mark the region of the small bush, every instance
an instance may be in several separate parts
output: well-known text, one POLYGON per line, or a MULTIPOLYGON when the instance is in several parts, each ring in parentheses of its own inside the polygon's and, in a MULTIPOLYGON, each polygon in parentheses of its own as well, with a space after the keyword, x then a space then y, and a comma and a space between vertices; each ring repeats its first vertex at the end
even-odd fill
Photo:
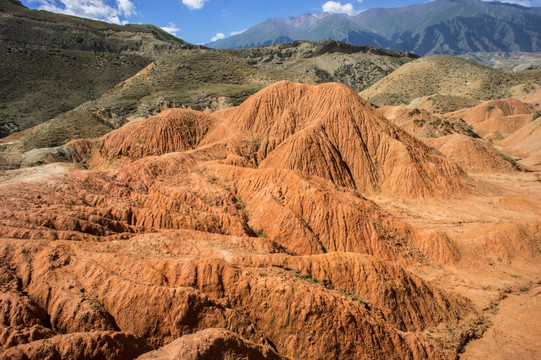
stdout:
POLYGON ((241 195, 236 195, 235 200, 236 200, 235 207, 239 210, 244 210, 246 206, 245 202, 244 202, 240 196, 241 195))
POLYGON ((411 110, 408 114, 410 117, 421 114, 421 112, 418 108, 414 108, 416 109, 411 110))
POLYGON ((532 122, 536 120, 541 117, 541 111, 537 111, 533 114, 532 118, 531 122, 532 120, 532 122))
POLYGON ((511 157, 502 153, 499 153, 497 154, 505 160, 509 162, 518 170, 520 170, 520 166, 519 165, 514 158, 511 157))

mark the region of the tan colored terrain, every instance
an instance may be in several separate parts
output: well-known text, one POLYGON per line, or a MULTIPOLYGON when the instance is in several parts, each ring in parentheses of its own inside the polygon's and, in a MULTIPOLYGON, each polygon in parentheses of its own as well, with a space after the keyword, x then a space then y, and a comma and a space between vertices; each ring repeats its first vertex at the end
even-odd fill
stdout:
MULTIPOLYGON (((519 172, 499 163, 477 172, 476 156, 448 158, 393 124, 343 84, 312 86, 280 82, 262 90, 237 107, 209 114, 186 109, 171 109, 149 119, 135 121, 98 139, 73 141, 58 149, 69 162, 57 163, 58 158, 40 157, 44 165, 4 171, 0 174, 0 307, 3 315, 0 324, 1 358, 18 359, 42 357, 78 358, 205 359, 267 358, 272 359, 454 359, 466 348, 466 355, 485 350, 509 331, 528 342, 540 313, 533 292, 540 280, 541 184, 532 173, 519 172), (518 315, 505 297, 519 297, 530 316, 523 316, 523 329, 510 320, 518 315)), ((524 360, 538 353, 537 344, 516 351, 524 360)), ((479 147, 475 138, 471 149, 479 156, 493 155, 492 148, 479 147)), ((463 134, 444 137, 460 139, 455 147, 463 147, 463 134)))
POLYGON ((423 108, 432 112, 442 114, 476 105, 479 101, 517 96, 523 97, 532 92, 537 90, 541 84, 541 69, 517 71, 512 72, 495 69, 481 65, 472 61, 455 57, 438 55, 425 57, 409 62, 359 94, 368 101, 379 106, 409 104, 413 107, 423 108))
POLYGON ((446 115, 450 117, 462 119, 473 126, 474 130, 483 137, 494 139, 508 136, 524 126, 532 120, 533 110, 523 102, 513 98, 486 101, 474 107, 457 111, 446 115))

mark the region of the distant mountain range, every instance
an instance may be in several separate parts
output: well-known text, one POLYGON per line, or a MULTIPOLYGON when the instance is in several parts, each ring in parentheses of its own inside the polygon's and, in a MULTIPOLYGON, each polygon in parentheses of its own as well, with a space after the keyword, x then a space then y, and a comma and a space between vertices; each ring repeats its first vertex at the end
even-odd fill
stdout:
POLYGON ((512 4, 474 0, 435 0, 427 3, 397 8, 375 8, 366 10, 354 16, 328 13, 306 14, 298 17, 280 18, 271 18, 237 35, 207 44, 207 46, 215 48, 244 48, 284 43, 295 40, 319 41, 324 40, 337 40, 356 45, 370 45, 402 51, 409 51, 420 55, 441 54, 457 55, 472 52, 518 51, 529 52, 541 52, 541 7, 525 7, 512 4))

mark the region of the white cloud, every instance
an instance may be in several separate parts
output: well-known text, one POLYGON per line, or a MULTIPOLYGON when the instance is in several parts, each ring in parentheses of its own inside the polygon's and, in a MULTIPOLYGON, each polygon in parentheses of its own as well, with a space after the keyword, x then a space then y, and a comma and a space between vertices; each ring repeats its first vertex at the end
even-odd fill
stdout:
POLYGON ((135 5, 129 0, 116 0, 118 8, 125 16, 130 16, 135 14, 135 5))
POLYGON ((347 3, 342 5, 341 2, 329 1, 328 1, 322 5, 322 8, 323 12, 334 13, 342 13, 346 14, 350 16, 357 14, 357 13, 354 9, 352 4, 351 3, 347 3))
POLYGON ((119 24, 124 24, 128 22, 127 18, 136 13, 135 5, 129 0, 116 0, 114 4, 109 4, 104 0, 31 0, 31 1, 39 4, 38 8, 44 10, 98 20, 119 24))
POLYGON ((238 31, 232 31, 230 34, 230 36, 238 35, 243 33, 248 30, 246 29, 238 31))
POLYGON ((171 35, 177 36, 177 32, 180 31, 180 28, 177 27, 177 25, 171 22, 167 24, 168 25, 160 28, 167 32, 173 34, 171 35))
POLYGON ((191 10, 197 10, 202 9, 204 5, 208 0, 182 0, 182 3, 186 6, 191 10))
POLYGON ((224 33, 217 33, 216 35, 211 38, 211 40, 212 42, 223 39, 226 37, 224 33))
POLYGON ((484 0, 482 1, 489 2, 495 1, 513 4, 515 4, 527 7, 536 7, 541 6, 541 0, 484 0))

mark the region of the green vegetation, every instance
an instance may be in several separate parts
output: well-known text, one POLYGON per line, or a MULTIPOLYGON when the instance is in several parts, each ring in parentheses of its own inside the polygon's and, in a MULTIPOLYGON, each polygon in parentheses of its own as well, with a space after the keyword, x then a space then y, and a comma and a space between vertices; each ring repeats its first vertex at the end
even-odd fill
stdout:
POLYGON ((490 113, 495 109, 495 106, 491 105, 490 105, 486 107, 486 111, 490 113))
POLYGON ((496 153, 505 160, 512 164, 517 170, 521 170, 519 165, 514 158, 511 157, 502 153, 496 153))
POLYGON ((364 304, 368 304, 369 303, 365 300, 361 298, 355 294, 352 293, 346 290, 340 289, 337 290, 337 291, 345 295, 350 297, 354 300, 360 302, 364 304))
POLYGON ((414 110, 409 111, 408 116, 410 117, 421 114, 421 111, 417 108, 412 109, 414 110))
POLYGON ((245 202, 244 202, 240 196, 241 195, 236 195, 235 198, 235 207, 239 210, 244 210, 246 206, 245 202))
POLYGON ((263 229, 258 229, 250 228, 252 232, 257 236, 255 237, 261 238, 265 238, 266 236, 266 235, 263 229))
POLYGON ((540 112, 539 110, 535 112, 532 117, 532 121, 531 119, 532 122, 536 120, 541 117, 541 110, 540 112))

